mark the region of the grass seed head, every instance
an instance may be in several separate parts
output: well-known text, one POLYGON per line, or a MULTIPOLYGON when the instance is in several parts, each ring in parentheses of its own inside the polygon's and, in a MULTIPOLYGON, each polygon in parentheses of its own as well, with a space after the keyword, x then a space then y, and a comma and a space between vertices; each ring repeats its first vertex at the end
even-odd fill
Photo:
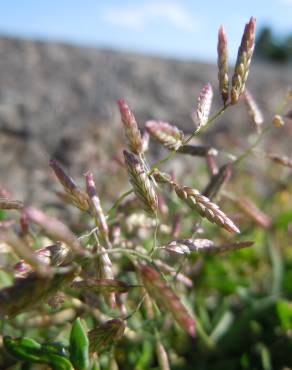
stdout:
POLYGON ((251 241, 240 241, 236 242, 228 243, 218 246, 216 246, 212 240, 206 239, 182 239, 178 240, 174 240, 163 247, 163 248, 169 251, 180 254, 188 254, 192 252, 207 254, 212 254, 221 253, 244 248, 252 246, 254 243, 251 241))
POLYGON ((113 279, 103 279, 90 278, 80 281, 73 282, 72 286, 74 289, 81 290, 85 289, 96 293, 125 293, 129 291, 131 287, 131 286, 124 282, 119 280, 113 279))
POLYGON ((132 185, 135 194, 142 204, 144 209, 148 214, 153 215, 156 213, 158 206, 158 199, 156 194, 151 180, 143 167, 142 163, 131 153, 124 150, 124 154, 125 162, 129 176, 129 180, 132 185))
POLYGON ((175 126, 163 121, 150 120, 146 122, 145 127, 146 131, 150 134, 150 136, 160 143, 168 149, 170 150, 177 151, 182 144, 184 139, 184 133, 175 126))
POLYGON ((217 156, 218 155, 218 151, 215 148, 207 146, 189 145, 186 144, 186 145, 181 146, 178 150, 179 153, 184 154, 192 155, 193 156, 206 157, 209 155, 217 156))
POLYGON ((57 241, 62 241, 76 253, 81 254, 85 254, 78 240, 68 227, 56 218, 48 216, 40 210, 36 208, 32 207, 25 208, 25 212, 29 220, 34 223, 41 227, 45 234, 57 241))
POLYGON ((250 64, 254 49, 255 35, 255 31, 256 21, 254 17, 251 17, 250 21, 246 24, 238 52, 235 68, 232 80, 231 95, 231 104, 236 104, 241 96, 245 89, 245 85, 248 77, 250 64))
POLYGON ((222 25, 219 29, 218 36, 218 43, 217 48, 218 58, 217 60, 218 70, 219 90, 222 97, 223 102, 225 105, 227 101, 229 96, 229 88, 228 65, 228 57, 227 38, 223 27, 222 25))
POLYGON ((87 195, 84 191, 79 188, 71 177, 67 175, 61 166, 58 162, 58 161, 52 159, 49 163, 55 174, 59 180, 62 185, 67 196, 67 200, 70 200, 76 207, 85 212, 89 210, 89 200, 87 195))
POLYGON ((210 199, 200 193, 198 190, 176 184, 175 186, 175 190, 178 196, 192 209, 196 210, 202 217, 207 218, 210 222, 214 223, 230 232, 234 233, 240 233, 240 231, 230 218, 227 217, 226 214, 221 211, 218 205, 210 201, 210 199))
POLYGON ((93 176, 93 173, 89 171, 85 174, 86 180, 87 192, 89 197, 90 203, 90 207, 93 214, 101 235, 105 240, 108 240, 109 233, 109 229, 107 223, 103 210, 101 206, 100 200, 97 194, 96 188, 93 176))
MULTIPOLYGON (((43 248, 39 249, 32 253, 34 257, 38 259, 42 264, 47 265, 54 266, 58 266, 66 262, 66 263, 71 262, 70 253, 69 249, 64 245, 57 243, 50 246, 43 248)), ((13 269, 16 277, 22 277, 27 276, 27 274, 33 271, 33 263, 32 265, 26 262, 26 260, 22 260, 14 265, 13 269)), ((48 275, 47 271, 44 272, 48 275)))
POLYGON ((251 219, 257 223, 260 226, 264 228, 268 228, 271 226, 272 222, 271 218, 261 210, 258 207, 252 200, 246 197, 240 196, 242 197, 235 198, 233 201, 237 207, 251 219))
POLYGON ((124 321, 119 319, 112 319, 100 325, 93 329, 88 332, 89 344, 89 349, 90 353, 95 353, 95 352, 99 353, 106 349, 112 345, 120 339, 123 335, 126 327, 124 321))
POLYGON ((184 306, 181 302, 179 298, 165 281, 161 277, 159 273, 154 269, 147 265, 141 265, 139 269, 144 287, 149 295, 162 310, 169 312, 182 329, 188 332, 191 336, 195 336, 195 322, 184 306))
POLYGON ((197 125, 198 130, 205 126, 207 124, 210 112, 212 101, 213 95, 213 91, 212 87, 210 83, 207 83, 203 88, 200 93, 198 98, 196 111, 194 116, 194 120, 197 125))
POLYGON ((80 271, 80 269, 73 265, 72 268, 65 272, 56 273, 52 276, 41 277, 33 272, 24 277, 15 279, 14 284, 11 286, 0 290, 0 299, 1 303, 0 308, 0 315, 14 316, 20 313, 31 309, 42 302, 46 301, 56 294, 60 290, 72 283, 73 280, 80 271))
POLYGON ((117 101, 117 103, 119 108, 122 121, 127 139, 129 148, 133 153, 138 154, 139 154, 143 152, 143 144, 140 131, 138 127, 138 125, 134 116, 128 105, 125 100, 121 99, 117 101))

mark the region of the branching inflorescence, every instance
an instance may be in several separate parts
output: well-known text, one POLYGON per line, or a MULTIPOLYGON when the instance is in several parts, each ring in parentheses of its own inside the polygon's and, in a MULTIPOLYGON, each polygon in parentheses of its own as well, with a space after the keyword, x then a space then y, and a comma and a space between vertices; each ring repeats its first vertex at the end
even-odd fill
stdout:
MULTIPOLYGON (((231 178, 233 168, 253 151, 267 129, 263 127, 263 117, 253 97, 245 88, 254 47, 255 29, 255 19, 251 18, 246 25, 239 50, 231 85, 229 87, 227 36, 221 25, 218 36, 218 70, 219 92, 223 101, 223 108, 210 118, 213 90, 211 84, 207 83, 200 92, 193 115, 196 128, 188 135, 176 126, 167 122, 156 120, 147 121, 142 135, 133 113, 125 100, 119 100, 118 105, 127 141, 128 149, 123 151, 125 168, 132 189, 121 195, 108 212, 104 212, 92 171, 85 174, 85 187, 78 186, 56 160, 51 160, 50 165, 63 188, 62 197, 81 211, 88 223, 86 234, 78 237, 63 222, 33 207, 27 207, 21 202, 12 199, 8 192, 1 188, 0 209, 21 213, 19 228, 13 228, 14 223, 1 224, 0 238, 21 259, 13 266, 14 284, 0 291, 0 315, 15 324, 14 317, 52 299, 62 292, 66 293, 70 308, 70 319, 88 315, 93 319, 87 322, 90 327, 87 334, 78 319, 73 325, 70 342, 70 359, 61 360, 61 354, 53 353, 54 346, 49 350, 39 344, 35 344, 35 358, 31 354, 28 343, 24 340, 5 338, 6 349, 14 356, 30 363, 39 362, 55 367, 57 362, 66 364, 61 369, 89 370, 89 362, 97 361, 96 355, 110 349, 109 366, 118 367, 112 347, 125 335, 135 339, 135 328, 131 327, 131 319, 139 311, 143 313, 155 344, 158 362, 162 370, 171 368, 167 352, 157 328, 173 326, 173 322, 192 337, 197 335, 211 346, 210 341, 199 325, 197 331, 192 301, 187 309, 181 298, 192 285, 192 279, 174 266, 164 253, 188 256, 199 254, 218 254, 252 246, 253 242, 233 239, 241 230, 224 210, 226 202, 216 203, 227 199, 262 227, 269 228, 272 221, 246 198, 240 199, 234 194, 224 192, 223 188, 231 178), (258 130, 258 139, 241 156, 218 167, 216 161, 219 152, 214 147, 193 145, 192 138, 200 134, 230 106, 237 103, 243 94, 250 115, 258 130), (178 154, 205 157, 211 176, 204 189, 199 191, 191 186, 177 182, 173 173, 166 173, 161 170, 162 165, 178 154), (146 159, 150 138, 154 140, 170 151, 169 155, 151 166, 146 159), (214 232, 197 238, 196 233, 200 227, 207 234, 216 227, 221 242, 213 242, 214 232), (39 239, 38 245, 48 238, 53 241, 51 245, 34 250, 36 234, 39 239), (83 353, 74 341, 79 335, 82 339, 83 353), (191 232, 184 226, 190 219, 193 226, 191 232), (176 290, 176 281, 180 282, 183 288, 176 290), (133 281, 128 280, 128 270, 133 281), (124 300, 125 294, 131 303, 124 300), (166 321, 171 316, 174 322, 166 321), (124 199, 133 194, 134 198, 124 199)), ((276 154, 268 154, 269 159, 284 166, 292 167, 290 158, 276 154)), ((274 126, 279 127, 285 122, 280 116, 274 116, 274 126)), ((37 326, 42 319, 32 318, 29 324, 37 326)), ((58 320, 52 315, 50 323, 58 320)))

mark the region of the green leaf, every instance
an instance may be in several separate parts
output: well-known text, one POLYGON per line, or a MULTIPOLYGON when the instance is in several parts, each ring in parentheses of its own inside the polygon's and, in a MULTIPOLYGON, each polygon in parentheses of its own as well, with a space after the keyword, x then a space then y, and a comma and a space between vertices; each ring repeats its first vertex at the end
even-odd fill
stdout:
POLYGON ((275 221, 274 224, 277 229, 283 228, 285 229, 292 221, 292 211, 290 210, 287 211, 282 213, 281 213, 275 221))
POLYGON ((62 343, 56 342, 52 342, 54 343, 43 343, 41 347, 42 352, 45 353, 51 353, 56 354, 63 357, 69 358, 69 356, 65 347, 62 343))
POLYGON ((69 360, 65 357, 59 355, 53 352, 47 352, 46 350, 42 350, 42 346, 37 342, 30 338, 23 337, 16 339, 6 336, 3 341, 6 349, 12 356, 19 360, 24 361, 36 363, 41 363, 50 365, 53 369, 58 370, 72 370, 72 366, 69 360))
POLYGON ((278 316, 280 320, 282 329, 286 331, 292 328, 292 303, 288 301, 284 300, 279 300, 276 305, 277 309, 278 316))
POLYGON ((76 370, 89 370, 89 342, 88 338, 79 318, 77 318, 74 323, 71 330, 70 337, 70 359, 76 370))
POLYGON ((5 336, 3 340, 4 345, 6 350, 14 357, 20 360, 28 361, 39 361, 38 352, 40 350, 41 346, 39 343, 30 338, 25 337, 17 339, 14 339, 8 336, 5 336))
POLYGON ((4 220, 6 218, 7 212, 5 210, 1 209, 0 210, 0 220, 4 220))

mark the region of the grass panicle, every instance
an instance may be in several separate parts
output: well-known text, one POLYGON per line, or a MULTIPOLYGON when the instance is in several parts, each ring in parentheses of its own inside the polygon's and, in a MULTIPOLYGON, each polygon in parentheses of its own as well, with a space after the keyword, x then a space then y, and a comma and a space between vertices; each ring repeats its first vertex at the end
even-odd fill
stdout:
POLYGON ((210 112, 212 101, 213 95, 213 91, 212 87, 210 83, 207 83, 203 88, 200 93, 198 98, 196 111, 193 115, 193 117, 194 121, 197 126, 197 130, 199 131, 201 129, 207 124, 210 112))
POLYGON ((256 21, 254 17, 251 17, 250 21, 246 24, 239 49, 235 66, 234 73, 232 78, 231 95, 231 104, 236 104, 243 93, 245 89, 245 86, 249 72, 251 60, 253 54, 255 41, 255 31, 256 21))
POLYGON ((143 144, 140 131, 137 122, 133 113, 130 109, 128 105, 125 100, 121 99, 117 101, 117 102, 120 112, 121 118, 124 128, 129 148, 133 153, 137 155, 143 152, 143 144))
POLYGON ((228 100, 229 96, 229 87, 228 64, 228 56, 227 37, 223 26, 221 25, 218 32, 218 36, 217 53, 218 57, 217 58, 218 71, 219 89, 224 105, 225 105, 228 100))

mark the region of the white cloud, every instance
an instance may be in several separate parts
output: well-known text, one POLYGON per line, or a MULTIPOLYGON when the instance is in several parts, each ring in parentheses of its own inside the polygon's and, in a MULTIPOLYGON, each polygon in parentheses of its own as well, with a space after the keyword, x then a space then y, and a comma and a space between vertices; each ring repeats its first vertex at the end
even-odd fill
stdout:
POLYGON ((285 5, 292 5, 292 0, 281 0, 281 3, 285 5))
POLYGON ((158 22, 169 25, 184 31, 193 31, 198 28, 198 21, 184 8, 182 4, 174 1, 151 1, 144 4, 125 7, 120 6, 116 7, 111 7, 105 10, 103 14, 104 20, 116 26, 124 27, 135 30, 143 30, 153 24, 158 22))

